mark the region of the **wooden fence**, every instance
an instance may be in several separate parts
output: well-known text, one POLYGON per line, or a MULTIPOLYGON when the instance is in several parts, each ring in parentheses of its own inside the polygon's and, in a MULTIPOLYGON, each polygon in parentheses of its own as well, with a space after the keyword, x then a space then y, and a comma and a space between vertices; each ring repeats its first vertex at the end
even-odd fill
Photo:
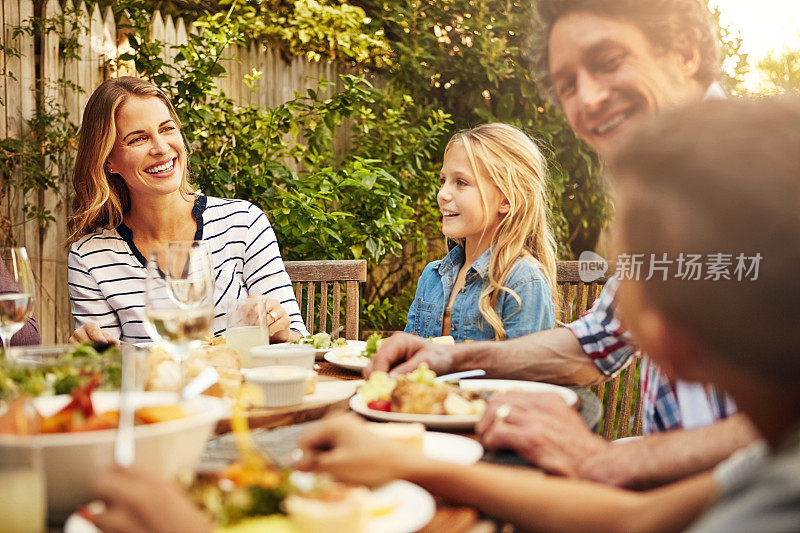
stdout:
MULTIPOLYGON (((101 82, 110 77, 133 74, 132 65, 123 65, 115 72, 107 61, 119 57, 128 47, 127 39, 109 6, 102 14, 99 5, 48 0, 44 6, 42 16, 48 18, 77 10, 78 16, 65 17, 80 45, 79 60, 64 60, 59 54, 60 37, 54 32, 36 36, 25 34, 14 36, 14 30, 35 15, 33 0, 0 0, 2 4, 0 42, 4 47, 19 50, 20 56, 0 53, 0 70, 9 75, 0 76, 0 96, 3 106, 0 116, 0 138, 23 138, 29 134, 27 123, 34 115, 37 103, 35 88, 40 87, 44 93, 44 102, 55 101, 68 112, 70 121, 77 125, 90 95, 101 82), (60 89, 49 82, 64 78, 83 90, 60 89)), ((0 188, 0 244, 25 245, 33 259, 35 273, 40 283, 35 311, 41 325, 43 344, 65 342, 72 330, 67 283, 66 222, 69 216, 70 190, 66 185, 59 190, 32 191, 25 200, 5 183, 0 188), (23 203, 48 209, 57 219, 46 228, 40 228, 33 220, 24 224, 23 203)), ((316 85, 318 77, 335 82, 346 67, 332 62, 311 62, 301 58, 284 59, 277 50, 268 49, 253 41, 247 47, 231 46, 221 55, 229 77, 218 79, 219 89, 239 103, 273 107, 291 99, 296 91, 303 93, 316 85), (244 84, 244 76, 254 69, 262 72, 261 78, 254 82, 252 90, 244 84)), ((185 44, 193 29, 181 18, 175 20, 156 11, 152 16, 149 36, 170 45, 185 44)), ((165 45, 162 58, 169 64, 174 64, 177 51, 165 45)), ((66 177, 70 169, 60 167, 59 172, 66 177)))

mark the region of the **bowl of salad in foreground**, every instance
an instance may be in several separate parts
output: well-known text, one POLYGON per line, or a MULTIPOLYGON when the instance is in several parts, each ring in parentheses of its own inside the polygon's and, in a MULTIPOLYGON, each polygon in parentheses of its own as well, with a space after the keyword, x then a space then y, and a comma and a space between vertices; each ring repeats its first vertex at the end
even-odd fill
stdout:
MULTIPOLYGON (((75 374, 78 385, 67 394, 54 394, 49 390, 37 397, 23 393, 5 401, 0 409, 0 452, 27 446, 41 449, 45 475, 48 511, 51 520, 67 517, 78 506, 90 501, 89 483, 94 475, 112 466, 114 442, 119 415, 119 391, 110 390, 102 391, 104 372, 85 368, 80 360, 81 371, 75 374)), ((204 396, 183 402, 175 393, 134 391, 132 395, 132 402, 136 409, 134 434, 135 442, 135 466, 157 473, 167 479, 179 473, 194 471, 217 420, 226 415, 228 408, 222 399, 204 396)), ((40 390, 17 381, 18 389, 40 390)), ((49 383, 54 379, 46 374, 38 377, 49 383)), ((3 367, 8 373, 10 364, 3 367)))

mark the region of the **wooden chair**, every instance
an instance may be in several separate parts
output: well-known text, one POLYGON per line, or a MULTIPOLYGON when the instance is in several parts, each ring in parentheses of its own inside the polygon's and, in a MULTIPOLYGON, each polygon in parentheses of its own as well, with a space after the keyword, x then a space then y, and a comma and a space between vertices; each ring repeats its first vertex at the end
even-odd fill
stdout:
MULTIPOLYGON (((637 358, 615 378, 609 382, 591 387, 593 391, 604 404, 604 418, 596 432, 608 439, 612 439, 641 434, 641 398, 638 392, 638 378, 640 362, 637 358)), ((559 261, 557 267, 557 282, 562 298, 562 307, 559 319, 565 323, 576 319, 589 309, 616 268, 615 263, 610 263, 608 271, 598 279, 590 283, 581 282, 578 269, 578 261, 559 261)))
POLYGON ((311 334, 324 331, 335 332, 341 324, 341 314, 344 309, 344 334, 346 339, 359 339, 360 283, 366 282, 366 260, 321 260, 319 261, 285 261, 285 269, 293 283, 297 301, 302 313, 305 308, 304 318, 307 329, 311 334), (342 307, 342 288, 345 292, 345 307, 342 307))

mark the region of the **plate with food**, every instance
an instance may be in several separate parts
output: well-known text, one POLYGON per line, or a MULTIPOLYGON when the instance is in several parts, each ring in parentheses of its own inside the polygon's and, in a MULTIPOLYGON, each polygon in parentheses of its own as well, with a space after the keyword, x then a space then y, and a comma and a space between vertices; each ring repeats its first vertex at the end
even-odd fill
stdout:
MULTIPOLYGON (((212 517, 217 524, 215 531, 221 533, 230 532, 257 531, 325 533, 332 531, 346 531, 350 533, 412 533, 424 527, 435 515, 435 503, 432 496, 422 488, 409 482, 398 480, 371 490, 365 487, 326 482, 305 493, 292 492, 288 497, 281 493, 287 489, 274 489, 267 487, 238 487, 231 490, 230 485, 221 491, 219 481, 204 475, 190 489, 196 501, 208 512, 213 508, 212 517), (246 505, 256 501, 258 505, 246 505)), ((64 533, 100 533, 99 529, 84 517, 85 512, 76 512, 69 517, 64 526, 64 533)), ((103 505, 95 503, 89 506, 93 512, 102 512, 103 505)))
POLYGON ((475 391, 463 390, 457 385, 449 383, 435 383, 436 374, 424 363, 414 371, 395 378, 383 372, 373 372, 368 380, 350 400, 350 407, 356 412, 368 418, 375 420, 398 422, 420 422, 429 428, 450 429, 469 429, 479 420, 486 408, 487 402, 487 391, 475 391))
MULTIPOLYGON (((297 531, 326 533, 330 531, 344 531, 356 533, 410 533, 424 527, 435 514, 435 504, 431 495, 422 488, 404 481, 396 481, 372 490, 363 486, 333 482, 328 476, 294 471, 279 467, 253 447, 247 424, 243 417, 247 399, 240 396, 233 408, 234 430, 239 458, 220 471, 200 474, 188 489, 188 493, 203 512, 207 514, 216 526, 215 531, 297 531)), ((67 533, 94 533, 98 530, 83 516, 102 511, 92 504, 70 516, 63 530, 67 533)))
POLYGON ((435 374, 424 362, 415 371, 395 378, 383 372, 373 372, 368 380, 350 400, 351 409, 368 418, 375 420, 398 422, 419 422, 430 428, 449 429, 469 429, 480 419, 487 406, 487 402, 495 393, 516 390, 530 392, 550 392, 558 394, 570 405, 577 405, 578 395, 572 390, 554 385, 533 382, 510 380, 478 379, 462 380, 456 384, 434 382, 435 374))
POLYGON ((363 347, 364 341, 350 340, 340 337, 332 339, 331 334, 326 332, 322 332, 302 337, 291 344, 310 345, 314 346, 316 360, 320 361, 324 359, 325 354, 334 349, 354 345, 363 347))
POLYGON ((365 341, 348 341, 350 344, 344 346, 336 347, 324 355, 325 360, 341 368, 357 372, 361 372, 367 365, 372 356, 377 352, 384 340, 379 334, 373 334, 365 341))

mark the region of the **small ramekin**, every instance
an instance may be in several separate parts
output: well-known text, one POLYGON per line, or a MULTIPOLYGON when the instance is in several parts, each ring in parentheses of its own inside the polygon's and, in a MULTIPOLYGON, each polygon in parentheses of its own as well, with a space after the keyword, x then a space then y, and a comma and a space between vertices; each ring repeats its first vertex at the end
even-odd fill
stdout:
POLYGON ((247 381, 257 386, 263 391, 264 397, 263 407, 285 407, 302 403, 305 392, 305 385, 313 371, 297 366, 277 365, 273 366, 265 366, 242 370, 247 381))

